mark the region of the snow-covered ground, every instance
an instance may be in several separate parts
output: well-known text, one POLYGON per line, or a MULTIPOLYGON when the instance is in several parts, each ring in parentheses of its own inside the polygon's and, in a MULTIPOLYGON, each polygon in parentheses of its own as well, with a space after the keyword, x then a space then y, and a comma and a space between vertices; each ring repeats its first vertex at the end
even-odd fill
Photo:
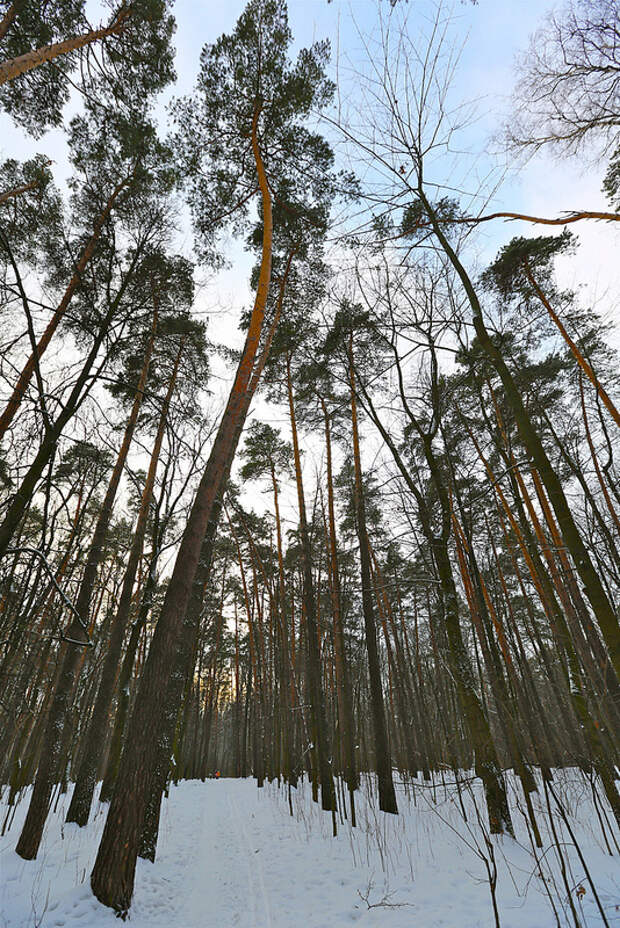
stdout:
MULTIPOLYGON (((355 924, 385 928, 491 928, 495 925, 484 855, 488 856, 486 841, 469 798, 464 798, 470 821, 465 825, 454 786, 431 788, 420 783, 408 794, 399 786, 400 816, 381 814, 361 790, 358 796, 359 827, 353 830, 339 821, 339 835, 333 839, 331 817, 312 803, 307 786, 291 791, 294 815, 290 817, 287 795, 273 785, 259 790, 251 779, 183 783, 172 789, 164 808, 157 862, 139 861, 130 923, 136 928, 341 928, 355 924)), ((48 823, 38 860, 26 863, 13 852, 27 806, 27 795, 18 807, 11 830, 0 841, 0 927, 5 928, 111 928, 119 924, 111 911, 98 904, 90 892, 89 877, 106 808, 98 807, 87 829, 62 824, 68 798, 63 796, 48 823)), ((492 840, 498 873, 497 894, 501 928, 545 928, 574 924, 557 860, 556 841, 540 808, 541 797, 535 797, 544 844, 539 867, 531 852, 523 816, 516 814, 517 841, 505 838, 492 840), (541 871, 554 898, 557 919, 545 894, 541 871)), ((555 782, 575 818, 571 823, 610 927, 620 924, 620 857, 607 851, 589 786, 577 772, 566 771, 555 782)), ((568 858, 566 878, 581 927, 604 925, 582 863, 558 815, 557 838, 568 858)), ((0 804, 2 819, 7 808, 0 804)))

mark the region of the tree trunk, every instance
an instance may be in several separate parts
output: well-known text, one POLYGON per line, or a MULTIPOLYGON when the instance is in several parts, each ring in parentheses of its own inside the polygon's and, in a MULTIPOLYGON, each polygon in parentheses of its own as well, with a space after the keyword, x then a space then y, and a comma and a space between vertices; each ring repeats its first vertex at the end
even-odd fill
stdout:
POLYGON ((28 52, 15 58, 0 63, 0 86, 48 62, 106 37, 118 34, 125 28, 127 18, 131 12, 126 6, 119 12, 110 26, 90 31, 84 34, 28 52))
POLYGON ((326 452, 328 501, 331 580, 334 651, 336 684, 342 739, 344 750, 345 774, 349 792, 351 821, 352 827, 356 826, 355 800, 354 795, 358 785, 358 779, 355 760, 355 732, 349 674, 346 657, 344 633, 341 610, 341 601, 340 578, 338 562, 333 477, 331 435, 329 415, 325 401, 320 397, 324 420, 326 452))
POLYGON ((299 515, 303 570, 303 590, 307 633, 306 637, 308 658, 308 681, 315 742, 317 750, 322 804, 324 810, 335 810, 335 796, 332 773, 329 758, 329 746, 325 708, 321 678, 321 670, 318 640, 317 613, 312 572, 312 554, 306 513, 301 466, 301 461, 296 422, 289 354, 286 359, 288 401, 292 435, 299 515))
POLYGON ((380 807, 382 811, 397 814, 398 810, 392 775, 392 763, 387 732, 378 647, 376 623, 374 613, 372 593, 371 564, 367 532, 361 461, 353 360, 353 338, 352 333, 349 338, 349 370, 352 423, 353 454, 355 473, 355 499, 361 568, 362 600, 371 695, 371 704, 375 745, 375 759, 378 781, 380 807))
POLYGON ((0 526, 0 558, 4 555, 24 513, 31 500, 38 482, 47 464, 55 453, 58 441, 65 426, 76 412, 94 384, 94 378, 88 384, 90 372, 111 325, 113 319, 141 252, 141 248, 137 248, 134 254, 131 266, 114 300, 101 324, 79 376, 61 412, 55 422, 47 428, 38 451, 10 505, 0 526))
POLYGON ((159 459, 168 417, 169 407, 176 384, 179 366, 184 346, 184 338, 181 343, 176 357, 167 392, 162 406, 158 428, 151 456, 149 468, 143 491, 117 612, 113 621, 106 655, 94 707, 85 736, 84 750, 66 820, 84 826, 88 820, 102 753, 106 743, 109 715, 125 632, 131 609, 132 595, 138 565, 143 552, 144 540, 159 459))
POLYGON ((209 523, 216 511, 223 489, 223 478, 227 477, 250 399, 249 388, 262 330, 271 276, 272 234, 272 201, 258 144, 257 127, 260 109, 256 106, 252 125, 252 145, 261 189, 263 212, 263 248, 258 286, 245 344, 227 405, 217 433, 207 465, 191 510, 143 672, 114 791, 91 879, 91 886, 97 899, 123 914, 129 909, 133 892, 135 868, 146 805, 150 794, 162 720, 167 710, 166 697, 170 654, 176 650, 198 565, 202 543, 209 523))

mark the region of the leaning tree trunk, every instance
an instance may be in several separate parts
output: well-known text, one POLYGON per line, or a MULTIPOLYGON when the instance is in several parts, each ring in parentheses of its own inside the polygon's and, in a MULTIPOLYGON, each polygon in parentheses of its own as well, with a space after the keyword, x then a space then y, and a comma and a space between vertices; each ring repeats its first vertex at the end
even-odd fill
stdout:
MULTIPOLYGON (((224 493, 233 459, 232 454, 226 467, 220 476, 221 486, 215 501, 203 539, 190 597, 183 619, 182 631, 177 640, 176 650, 169 657, 169 672, 164 712, 160 725, 153 769, 140 837, 138 855, 151 860, 155 860, 162 796, 167 780, 180 707, 185 683, 192 671, 196 638, 199 632, 199 621, 205 590, 209 579, 213 554, 213 547, 222 509, 224 493)), ((231 441, 235 449, 238 444, 251 400, 256 390, 271 347, 273 338, 279 319, 293 253, 290 254, 286 269, 281 281, 275 314, 260 354, 254 365, 243 403, 239 411, 235 435, 231 441)), ((205 754, 208 749, 210 730, 207 734, 205 754)), ((210 710, 207 724, 211 724, 210 710)), ((241 561, 242 580, 245 586, 241 561)))
POLYGON ((536 294, 568 346, 581 370, 588 378, 616 424, 620 427, 620 413, 600 382, 595 372, 577 345, 568 333, 562 321, 547 298, 540 285, 533 275, 529 262, 525 260, 524 264, 526 275, 536 294))
POLYGON ((247 407, 252 372, 262 331, 271 276, 272 236, 273 228, 271 196, 258 144, 257 127, 260 110, 257 105, 253 118, 251 138, 262 198, 263 218, 263 240, 262 257, 256 296, 244 347, 229 398, 185 530, 143 672, 114 791, 91 879, 91 886, 96 897, 103 903, 123 914, 129 909, 133 892, 135 869, 146 805, 149 797, 162 720, 165 715, 169 657, 176 647, 191 594, 205 532, 223 490, 222 479, 227 475, 235 453, 247 407))
POLYGON ((412 478, 392 437, 381 421, 366 390, 362 387, 363 395, 373 421, 389 449, 406 483, 416 500, 423 531, 432 551, 439 581, 440 603, 447 641, 448 662, 474 750, 477 773, 483 781, 491 830, 496 833, 513 832, 505 785, 489 725, 476 691, 471 661, 463 640, 459 616, 458 598, 449 554, 448 543, 450 520, 450 503, 429 439, 423 441, 424 451, 441 507, 442 519, 442 531, 438 536, 433 532, 425 501, 412 478))
POLYGON ((19 8, 23 2, 23 0, 13 0, 7 10, 0 22, 0 41, 4 38, 16 16, 19 11, 19 8))
POLYGON ((4 555, 9 547, 13 536, 34 494, 37 483, 56 450, 57 444, 65 426, 76 412, 92 388, 95 379, 90 374, 130 280, 141 251, 140 246, 135 252, 131 265, 119 289, 102 322, 77 380, 73 387, 65 405, 55 421, 46 430, 36 455, 10 505, 7 509, 0 527, 0 558, 4 555))
MULTIPOLYGON (((60 42, 35 49, 15 58, 0 63, 0 85, 16 79, 20 76, 46 63, 106 37, 119 34, 125 27, 130 11, 127 7, 123 7, 119 12, 110 26, 91 31, 60 42)), ((11 22, 7 20, 11 10, 9 10, 0 25, 0 29, 8 29, 11 22)))

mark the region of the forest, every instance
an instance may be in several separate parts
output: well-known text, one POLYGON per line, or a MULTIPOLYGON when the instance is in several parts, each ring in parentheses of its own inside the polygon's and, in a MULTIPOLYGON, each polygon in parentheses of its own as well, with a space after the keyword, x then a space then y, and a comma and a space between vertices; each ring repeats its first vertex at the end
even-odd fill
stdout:
POLYGON ((196 0, 0 0, 0 925, 12 928, 70 925, 203 928, 339 928, 352 922, 388 928, 610 928, 620 920, 620 275, 620 7, 616 0, 569 0, 561 5, 416 0, 249 0, 226 9, 196 0), (506 28, 496 50, 493 28, 503 15, 525 18, 518 40, 506 28), (550 172, 538 200, 523 195, 535 170, 550 172), (544 194, 567 171, 560 209, 544 194), (509 86, 492 86, 498 54, 509 86), (475 71, 488 97, 468 94, 475 71), (610 272, 601 288, 594 255, 610 272))

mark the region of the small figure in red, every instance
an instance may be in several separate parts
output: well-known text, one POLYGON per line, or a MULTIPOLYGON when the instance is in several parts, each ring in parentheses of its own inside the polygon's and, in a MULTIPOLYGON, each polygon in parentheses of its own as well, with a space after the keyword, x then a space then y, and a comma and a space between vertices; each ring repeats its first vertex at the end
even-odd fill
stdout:
POLYGON ((215 774, 215 778, 218 779, 220 778, 220 771, 218 770, 216 770, 215 774))

